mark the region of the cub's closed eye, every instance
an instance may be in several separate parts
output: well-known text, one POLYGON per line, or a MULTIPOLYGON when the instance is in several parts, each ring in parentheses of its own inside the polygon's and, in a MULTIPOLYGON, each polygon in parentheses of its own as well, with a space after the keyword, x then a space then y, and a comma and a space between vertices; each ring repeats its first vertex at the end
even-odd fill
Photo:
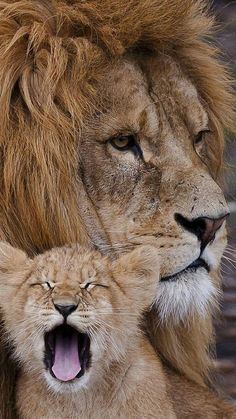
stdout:
POLYGON ((55 284, 51 282, 47 281, 48 282, 45 282, 41 283, 43 282, 33 283, 32 282, 31 287, 35 286, 39 286, 46 290, 49 290, 54 288, 55 284))
POLYGON ((91 290, 96 286, 105 287, 103 288, 107 288, 109 287, 103 284, 96 283, 90 282, 86 282, 88 283, 84 283, 80 284, 80 288, 85 289, 89 292, 91 290))
POLYGON ((122 152, 127 151, 131 151, 133 152, 135 156, 142 157, 143 154, 139 144, 137 140, 134 135, 119 135, 109 140, 109 143, 116 149, 122 152))
POLYGON ((43 288, 47 290, 52 289, 54 288, 54 284, 48 281, 46 282, 41 284, 43 288))

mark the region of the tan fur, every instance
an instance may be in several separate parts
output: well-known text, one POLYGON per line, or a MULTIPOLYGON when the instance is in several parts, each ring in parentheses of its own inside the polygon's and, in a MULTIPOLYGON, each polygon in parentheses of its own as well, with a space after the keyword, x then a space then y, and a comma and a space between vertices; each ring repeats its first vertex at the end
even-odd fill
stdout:
MULTIPOLYGON (((223 152, 223 129, 233 127, 234 116, 230 77, 226 69, 218 60, 219 52, 209 39, 214 23, 203 0, 95 0, 79 1, 0 0, 0 7, 0 147, 0 203, 1 237, 32 254, 54 246, 76 241, 82 244, 92 241, 104 251, 120 251, 144 242, 152 243, 160 252, 161 276, 171 274, 188 265, 199 251, 197 240, 175 222, 174 215, 177 211, 187 217, 218 216, 227 210, 220 191, 212 179, 221 165, 223 152), (141 145, 144 161, 140 162, 129 152, 121 154, 112 148, 109 139, 123 133, 135 133, 141 145), (205 135, 204 143, 193 148, 193 139, 198 132, 208 127, 212 131, 205 135)), ((194 277, 189 291, 194 303, 188 302, 185 314, 180 311, 183 304, 177 305, 179 324, 173 324, 172 304, 166 304, 165 298, 159 297, 158 301, 170 315, 165 323, 157 308, 155 322, 148 325, 152 340, 163 359, 179 371, 203 385, 208 375, 209 364, 208 351, 212 336, 212 311, 216 305, 214 292, 200 314, 197 304, 200 295, 194 293, 194 281, 199 279, 217 292, 219 282, 215 275, 225 243, 225 238, 222 230, 210 248, 215 260, 211 275, 207 278, 194 277)), ((4 360, 5 368, 1 369, 0 409, 5 419, 11 419, 12 400, 11 369, 4 360)), ((174 299, 179 289, 166 290, 163 286, 162 296, 166 293, 174 299)), ((1 359, 6 360, 5 350, 1 349, 1 359)))
POLYGON ((138 326, 143 311, 152 303, 157 285, 156 276, 159 268, 155 250, 149 246, 140 248, 112 263, 97 252, 84 248, 74 246, 55 249, 32 260, 28 259, 24 253, 2 242, 0 248, 0 272, 1 306, 7 333, 15 346, 15 358, 19 362, 21 369, 17 387, 17 405, 19 414, 22 419, 31 419, 33 414, 35 419, 74 418, 152 418, 175 419, 174 414, 166 393, 166 383, 161 364, 147 338, 141 335, 138 326), (44 363, 44 334, 65 322, 53 304, 78 304, 77 309, 67 317, 67 324, 90 337, 91 364, 82 377, 64 383, 52 377, 44 363), (84 289, 85 284, 93 284, 93 288, 84 289), (48 281, 52 288, 44 290, 48 281))
POLYGON ((168 394, 172 402, 178 419, 236 419, 236 407, 227 400, 223 400, 219 398, 211 391, 197 385, 184 377, 177 374, 170 370, 165 370, 166 374, 168 386, 168 394))

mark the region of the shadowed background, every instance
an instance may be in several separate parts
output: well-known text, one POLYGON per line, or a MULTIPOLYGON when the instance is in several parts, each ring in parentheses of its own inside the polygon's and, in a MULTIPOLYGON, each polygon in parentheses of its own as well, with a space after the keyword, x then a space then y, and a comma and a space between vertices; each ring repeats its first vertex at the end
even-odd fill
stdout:
MULTIPOLYGON (((223 389, 236 400, 236 136, 229 133, 228 136, 225 155, 228 166, 225 176, 225 193, 230 206, 231 214, 228 224, 229 245, 225 253, 222 263, 222 270, 224 297, 222 304, 222 308, 223 314, 221 320, 216 324, 217 336, 217 367, 220 372, 221 379, 220 379, 223 389)), ((236 1, 220 0, 214 0, 212 6, 221 25, 221 29, 217 37, 217 41, 225 55, 225 59, 231 66, 236 81, 236 1)))

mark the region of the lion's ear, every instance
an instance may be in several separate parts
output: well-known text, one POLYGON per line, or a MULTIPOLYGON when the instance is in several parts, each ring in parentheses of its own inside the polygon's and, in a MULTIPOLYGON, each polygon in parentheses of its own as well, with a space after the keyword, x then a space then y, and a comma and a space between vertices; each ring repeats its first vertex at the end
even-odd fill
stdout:
POLYGON ((147 309, 154 301, 159 280, 159 258, 157 249, 149 245, 141 246, 133 251, 122 256, 113 263, 113 276, 120 287, 132 302, 142 310, 147 309))

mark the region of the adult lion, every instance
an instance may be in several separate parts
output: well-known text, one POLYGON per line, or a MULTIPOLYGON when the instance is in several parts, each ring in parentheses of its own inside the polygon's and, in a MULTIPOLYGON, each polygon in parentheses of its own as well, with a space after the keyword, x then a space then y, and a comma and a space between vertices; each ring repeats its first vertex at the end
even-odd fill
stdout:
MULTIPOLYGON (((78 240, 82 244, 92 240, 95 245, 104 250, 121 252, 138 244, 149 243, 156 246, 161 258, 162 287, 157 297, 157 304, 148 321, 148 329, 154 345, 166 364, 192 381, 203 386, 207 382, 210 363, 208 353, 212 338, 212 311, 216 305, 219 284, 217 272, 226 240, 224 219, 229 212, 220 189, 215 182, 222 160, 224 127, 232 127, 233 114, 230 81, 224 66, 217 61, 218 50, 207 40, 212 27, 212 20, 206 11, 205 2, 200 0, 63 0, 0 0, 0 131, 0 213, 2 237, 32 254, 54 246, 78 240)), ((4 418, 10 418, 13 410, 9 404, 14 375, 2 347, 1 390, 1 412, 4 418)))

